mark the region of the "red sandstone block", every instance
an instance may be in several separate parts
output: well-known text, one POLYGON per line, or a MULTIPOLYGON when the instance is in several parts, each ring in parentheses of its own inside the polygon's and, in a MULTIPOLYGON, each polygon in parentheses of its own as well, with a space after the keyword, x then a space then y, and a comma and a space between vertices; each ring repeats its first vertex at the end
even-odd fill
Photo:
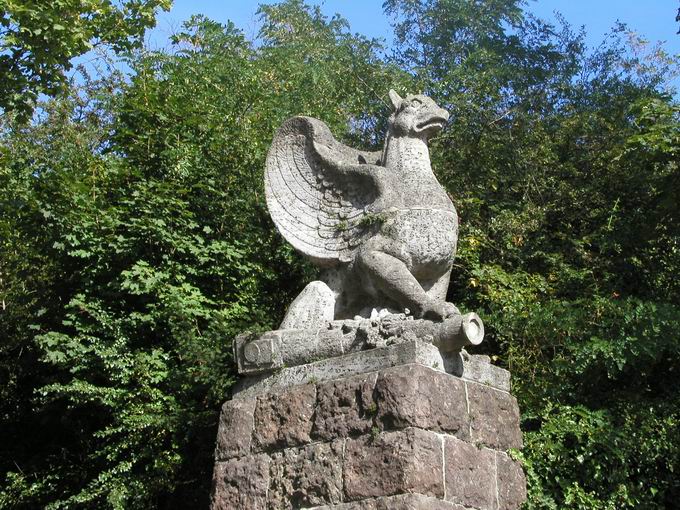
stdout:
POLYGON ((269 485, 269 457, 265 455, 256 455, 238 458, 216 463, 213 475, 213 488, 211 498, 211 510, 230 510, 241 509, 258 510, 266 508, 266 498, 269 485))
POLYGON ((412 492, 439 497, 443 495, 442 451, 441 438, 436 434, 417 429, 410 428, 403 431, 393 432, 385 432, 346 441, 344 462, 345 500, 350 501, 379 496, 386 496, 412 492))
POLYGON ((215 455, 216 461, 221 461, 233 457, 246 455, 250 453, 251 441, 254 424, 255 399, 236 399, 225 402, 221 410, 215 455))
POLYGON ((522 435, 519 426, 519 410, 515 397, 505 392, 497 390, 486 385, 467 382, 467 386, 472 428, 472 441, 480 443, 495 449, 504 450, 522 447, 522 435))
POLYGON ((495 452, 485 448, 480 449, 476 446, 452 437, 444 438, 445 481, 446 493, 445 499, 454 503, 483 510, 496 510, 496 485, 495 452))
POLYGON ((376 386, 379 422, 384 429, 397 429, 411 426, 429 430, 444 432, 469 441, 469 420, 465 390, 465 383, 457 377, 419 365, 409 365, 386 370, 380 373, 376 386))
POLYGON ((253 448, 258 451, 279 448, 297 446, 311 442, 310 436, 316 399, 316 390, 314 385, 308 384, 293 387, 276 393, 271 393, 258 397, 254 413, 254 420, 255 426, 253 438, 253 448))
POLYGON ((505 454, 499 452, 496 454, 497 470, 499 510, 518 510, 527 498, 526 487, 526 479, 520 464, 513 460, 505 454))
POLYGON ((304 508, 321 505, 341 503, 343 489, 342 468, 343 440, 330 443, 318 443, 298 448, 287 449, 283 451, 272 455, 268 501, 269 508, 275 509, 304 508))
POLYGON ((312 436, 324 440, 330 440, 369 433, 374 423, 374 419, 377 409, 373 396, 377 373, 370 373, 321 384, 317 387, 317 401, 312 436))

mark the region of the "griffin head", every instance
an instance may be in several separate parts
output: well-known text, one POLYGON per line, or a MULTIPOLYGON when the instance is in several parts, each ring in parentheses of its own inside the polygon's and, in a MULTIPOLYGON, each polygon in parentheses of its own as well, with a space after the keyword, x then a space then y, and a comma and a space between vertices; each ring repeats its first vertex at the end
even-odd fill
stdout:
POLYGON ((395 110, 389 120, 390 131, 396 136, 408 136, 421 138, 426 140, 443 128, 449 117, 448 112, 437 105, 433 100, 426 96, 409 94, 403 99, 393 90, 389 90, 389 97, 395 110))

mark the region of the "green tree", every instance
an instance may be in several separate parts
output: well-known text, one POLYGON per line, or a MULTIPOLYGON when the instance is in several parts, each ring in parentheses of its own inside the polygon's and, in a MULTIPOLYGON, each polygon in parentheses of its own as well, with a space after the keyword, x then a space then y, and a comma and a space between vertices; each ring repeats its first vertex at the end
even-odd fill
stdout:
POLYGON ((677 285, 679 228, 678 105, 661 87, 678 63, 664 54, 650 64, 640 59, 629 45, 627 27, 616 26, 610 39, 592 53, 585 47, 582 33, 575 33, 563 22, 556 27, 525 14, 519 1, 386 1, 385 6, 396 22, 394 61, 417 77, 421 87, 453 111, 450 126, 437 140, 435 167, 457 202, 462 221, 458 270, 450 288, 451 299, 482 312, 489 327, 487 350, 513 371, 516 393, 519 397, 527 446, 523 453, 530 479, 528 508, 668 508, 678 499, 679 403, 674 387, 678 371, 680 301, 677 285))
POLYGON ((17 439, 3 443, 0 459, 4 476, 0 507, 25 508, 109 507, 113 508, 196 507, 207 506, 219 407, 234 380, 230 339, 242 330, 275 327, 289 302, 313 272, 278 235, 265 209, 262 181, 265 154, 275 129, 288 117, 301 113, 325 118, 339 134, 370 133, 374 124, 364 118, 386 107, 374 93, 391 80, 389 70, 379 61, 377 43, 350 34, 343 19, 328 19, 297 1, 262 8, 262 31, 257 41, 249 41, 232 25, 223 26, 197 16, 174 39, 174 51, 138 53, 131 60, 133 75, 130 84, 115 78, 92 81, 45 105, 45 117, 32 125, 4 124, 0 231, 8 233, 2 243, 13 256, 2 260, 3 344, 0 363, 7 399, 2 402, 3 434, 17 439), (351 133, 346 119, 355 118, 355 133, 351 133))
POLYGON ((250 41, 235 27, 195 17, 175 36, 170 51, 137 51, 129 54, 130 78, 114 73, 88 79, 41 105, 41 113, 30 125, 5 115, 0 128, 0 416, 0 508, 193 508, 207 505, 219 406, 234 382, 230 341, 241 330, 276 326, 287 303, 315 273, 278 235, 267 214, 262 187, 264 158, 275 129, 289 116, 303 114, 322 118, 345 142, 377 149, 389 110, 383 99, 388 89, 427 92, 453 113, 449 125, 433 142, 434 169, 455 200, 461 219, 459 254, 448 298, 482 314, 488 327, 486 351, 513 372, 514 390, 520 401, 526 448, 520 453, 529 479, 529 509, 668 509, 677 502, 680 448, 678 400, 680 228, 680 122, 677 102, 662 88, 675 62, 668 56, 644 62, 631 50, 628 31, 620 25, 595 52, 585 48, 583 35, 562 22, 554 26, 527 15, 520 0, 387 0, 384 7, 395 23, 396 42, 386 53, 378 43, 352 34, 342 17, 329 18, 298 0, 261 7, 261 32, 250 41))
POLYGON ((170 8, 171 0, 87 0, 83 1, 63 0, 44 1, 36 0, 0 0, 0 106, 1 110, 16 112, 24 117, 30 114, 37 98, 41 93, 53 96, 65 90, 67 79, 65 73, 71 69, 71 60, 95 47, 108 46, 117 51, 128 51, 139 46, 145 30, 155 25, 155 13, 160 8, 166 10, 170 8))

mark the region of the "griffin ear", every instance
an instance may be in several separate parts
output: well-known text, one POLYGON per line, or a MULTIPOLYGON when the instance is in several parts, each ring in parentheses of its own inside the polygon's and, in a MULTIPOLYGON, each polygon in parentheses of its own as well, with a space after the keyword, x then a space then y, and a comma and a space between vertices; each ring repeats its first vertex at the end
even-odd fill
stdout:
POLYGON ((401 105, 402 99, 397 92, 396 92, 392 89, 390 89, 388 94, 391 102, 394 108, 394 110, 398 110, 400 105, 401 105))

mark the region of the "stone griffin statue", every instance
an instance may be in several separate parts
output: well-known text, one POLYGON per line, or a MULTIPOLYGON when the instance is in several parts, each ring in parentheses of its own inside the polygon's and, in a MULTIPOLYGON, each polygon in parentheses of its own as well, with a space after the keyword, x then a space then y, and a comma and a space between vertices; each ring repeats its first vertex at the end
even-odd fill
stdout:
POLYGON ((403 313, 406 308, 414 317, 440 321, 459 313, 456 307, 445 300, 457 242, 458 220, 454 205, 432 171, 427 141, 445 125, 450 115, 425 95, 407 95, 404 99, 391 89, 389 96, 394 109, 389 119, 388 131, 382 152, 363 152, 337 142, 324 122, 308 117, 295 117, 286 121, 276 133, 266 161, 265 186, 268 207, 274 222, 285 239, 323 270, 322 281, 311 282, 292 303, 280 329, 315 327, 334 320, 369 317, 383 310, 403 313))

